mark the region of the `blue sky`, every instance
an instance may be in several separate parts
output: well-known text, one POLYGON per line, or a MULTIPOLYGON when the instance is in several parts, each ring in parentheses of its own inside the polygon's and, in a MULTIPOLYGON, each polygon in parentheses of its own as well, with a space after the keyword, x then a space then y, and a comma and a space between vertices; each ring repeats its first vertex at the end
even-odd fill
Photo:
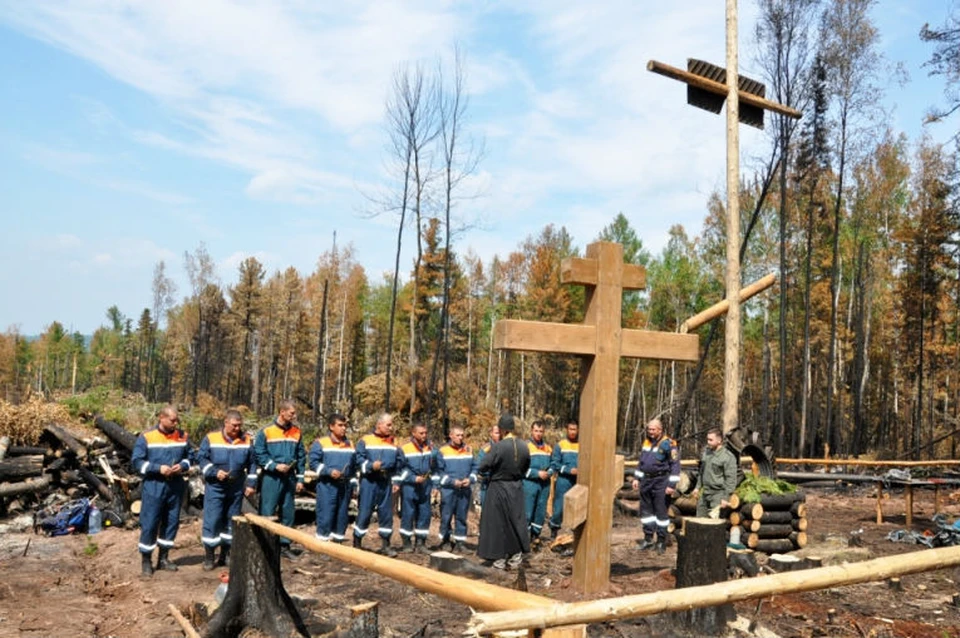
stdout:
MULTIPOLYGON (((461 203, 457 215, 473 224, 456 238, 456 250, 487 258, 508 252, 549 222, 566 226, 582 248, 622 210, 654 253, 663 247, 671 224, 682 223, 692 235, 700 230, 708 194, 724 185, 724 118, 686 106, 683 85, 645 71, 649 58, 683 67, 688 56, 724 64, 724 3, 718 0, 671 3, 619 0, 590 3, 555 0, 460 2, 194 0, 134 1, 108 0, 0 0, 0 198, 4 230, 0 238, 0 330, 17 325, 24 334, 37 334, 54 319, 87 334, 103 323, 110 304, 133 317, 151 304, 151 271, 161 259, 184 293, 183 254, 204 242, 218 266, 221 283, 232 284, 241 259, 256 255, 271 272, 291 265, 308 274, 337 232, 338 244, 351 243, 372 280, 392 268, 395 218, 388 214, 372 217, 369 196, 385 183, 384 105, 394 71, 405 62, 447 60, 457 44, 466 55, 470 133, 484 141, 486 155, 468 187, 480 196, 461 203)), ((942 25, 954 0, 882 0, 874 13, 887 61, 902 62, 911 79, 905 86, 888 86, 889 123, 915 140, 926 108, 942 101, 942 82, 919 68, 931 52, 916 36, 924 22, 942 25)), ((752 59, 753 1, 740 0, 741 73, 760 76, 752 59)), ((764 133, 741 127, 743 171, 768 147, 764 133)), ((934 139, 947 139, 950 129, 931 129, 934 139)))

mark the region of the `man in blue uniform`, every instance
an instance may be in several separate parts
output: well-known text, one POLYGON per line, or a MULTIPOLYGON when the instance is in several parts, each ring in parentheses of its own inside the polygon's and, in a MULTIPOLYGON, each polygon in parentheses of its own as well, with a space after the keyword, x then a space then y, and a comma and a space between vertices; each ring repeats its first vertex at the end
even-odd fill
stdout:
POLYGON ((554 538, 562 525, 564 495, 577 483, 579 450, 578 434, 579 428, 577 420, 570 419, 567 423, 566 430, 566 437, 560 441, 553 449, 552 454, 551 468, 557 477, 554 489, 553 507, 550 528, 554 538))
POLYGON ((379 553, 394 558, 398 553, 389 546, 393 530, 393 502, 392 495, 399 490, 399 486, 393 483, 392 479, 396 472, 398 452, 393 435, 393 416, 388 413, 380 413, 372 433, 364 435, 356 444, 356 461, 360 471, 360 480, 358 502, 358 511, 353 530, 353 547, 360 548, 375 509, 377 513, 378 533, 382 543, 379 553))
MULTIPOLYGON (((259 513, 264 516, 274 516, 279 506, 279 519, 284 526, 293 526, 295 517, 295 494, 302 492, 303 488, 306 454, 300 429, 296 425, 296 410, 294 402, 288 399, 280 402, 278 415, 274 423, 259 431, 254 440, 254 452, 257 463, 262 469, 259 513)), ((295 560, 299 557, 290 548, 291 540, 281 537, 281 556, 289 560, 295 560)))
POLYGON ((316 439, 311 447, 309 455, 309 468, 317 473, 316 500, 316 537, 322 541, 342 542, 348 522, 348 509, 352 486, 351 481, 355 472, 355 448, 346 436, 347 419, 342 414, 334 413, 328 419, 329 434, 316 439))
POLYGON ((229 555, 232 542, 232 518, 240 513, 243 497, 254 495, 256 482, 256 464, 253 456, 252 436, 242 431, 243 418, 239 411, 232 409, 226 412, 222 428, 208 434, 201 443, 197 461, 205 483, 202 532, 201 537, 205 552, 203 569, 209 571, 215 567, 215 549, 220 546, 220 554, 216 564, 223 566, 229 564, 229 555))
POLYGON ((523 485, 526 517, 529 523, 531 547, 539 547, 539 539, 544 523, 550 488, 550 481, 553 474, 552 463, 552 447, 543 440, 544 432, 544 423, 538 420, 531 425, 531 438, 527 443, 530 459, 530 465, 524 476, 523 485))
POLYGON ((665 435, 661 421, 655 418, 646 425, 646 436, 642 445, 637 469, 634 474, 633 489, 640 489, 640 515, 645 539, 640 544, 640 550, 646 550, 655 547, 658 554, 665 552, 669 518, 667 512, 667 499, 674 493, 680 477, 680 460, 676 442, 665 435))
POLYGON ((477 481, 476 464, 471 447, 464 443, 464 431, 462 427, 454 426, 449 431, 449 442, 438 450, 436 457, 436 471, 440 478, 441 508, 439 532, 440 536, 440 550, 449 543, 453 552, 462 552, 467 535, 467 521, 472 485, 477 481), (451 541, 451 526, 453 528, 451 541))
POLYGON ((433 449, 428 439, 426 425, 418 423, 411 428, 411 438, 400 447, 398 462, 399 472, 397 480, 401 486, 401 521, 400 532, 405 553, 416 551, 420 553, 427 553, 425 543, 429 530, 431 512, 430 505, 430 497, 433 487, 435 467, 433 449))
POLYGON ((191 465, 192 451, 188 444, 186 433, 177 427, 179 420, 177 409, 167 404, 159 413, 157 426, 139 435, 136 440, 131 461, 132 469, 142 477, 141 511, 139 516, 141 529, 138 546, 141 556, 142 575, 149 577, 155 572, 151 562, 152 550, 159 545, 157 569, 177 571, 177 565, 169 559, 169 552, 172 547, 179 528, 181 504, 186 482, 184 478, 191 465))

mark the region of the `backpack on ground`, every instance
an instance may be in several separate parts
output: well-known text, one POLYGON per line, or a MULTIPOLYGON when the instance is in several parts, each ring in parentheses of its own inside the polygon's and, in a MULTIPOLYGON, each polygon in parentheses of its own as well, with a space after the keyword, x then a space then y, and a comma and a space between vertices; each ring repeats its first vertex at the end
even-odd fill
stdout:
POLYGON ((91 505, 90 500, 86 498, 82 498, 55 505, 39 510, 34 516, 34 530, 36 534, 42 532, 48 536, 62 536, 86 531, 88 517, 91 505))

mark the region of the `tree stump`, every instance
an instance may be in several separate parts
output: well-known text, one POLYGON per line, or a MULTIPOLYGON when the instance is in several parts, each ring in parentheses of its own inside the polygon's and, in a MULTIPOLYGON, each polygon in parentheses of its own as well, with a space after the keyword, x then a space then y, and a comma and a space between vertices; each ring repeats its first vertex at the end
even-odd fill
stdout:
MULTIPOLYGON (((727 563, 726 548, 727 540, 726 521, 706 518, 684 518, 683 528, 678 538, 678 553, 676 573, 676 589, 710 584, 727 580, 727 563)), ((718 635, 726 632, 726 623, 736 617, 732 604, 724 604, 719 606, 687 610, 675 613, 676 621, 693 632, 702 635, 718 635)))
POLYGON ((309 638, 309 633, 293 601, 284 588, 280 573, 280 546, 278 536, 251 524, 238 516, 234 521, 233 540, 231 556, 229 586, 224 601, 211 618, 204 633, 205 638, 237 638, 245 628, 254 628, 272 637, 303 636, 309 638))

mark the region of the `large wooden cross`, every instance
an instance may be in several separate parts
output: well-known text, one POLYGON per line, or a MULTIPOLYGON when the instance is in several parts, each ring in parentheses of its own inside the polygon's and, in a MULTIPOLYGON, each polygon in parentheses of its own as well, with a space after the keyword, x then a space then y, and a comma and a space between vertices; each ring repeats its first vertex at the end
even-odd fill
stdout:
POLYGON ((562 261, 561 282, 569 284, 583 284, 586 288, 586 312, 582 325, 514 320, 498 320, 494 332, 494 348, 547 353, 582 355, 583 359, 580 406, 580 447, 578 483, 588 489, 587 515, 585 523, 575 531, 574 583, 585 593, 599 593, 608 586, 614 491, 610 486, 622 484, 623 476, 616 477, 615 452, 620 357, 668 360, 697 361, 699 345, 697 335, 626 329, 621 326, 622 295, 624 290, 641 290, 645 288, 645 269, 641 266, 623 263, 623 246, 610 242, 596 242, 587 247, 585 258, 570 258, 562 261))

